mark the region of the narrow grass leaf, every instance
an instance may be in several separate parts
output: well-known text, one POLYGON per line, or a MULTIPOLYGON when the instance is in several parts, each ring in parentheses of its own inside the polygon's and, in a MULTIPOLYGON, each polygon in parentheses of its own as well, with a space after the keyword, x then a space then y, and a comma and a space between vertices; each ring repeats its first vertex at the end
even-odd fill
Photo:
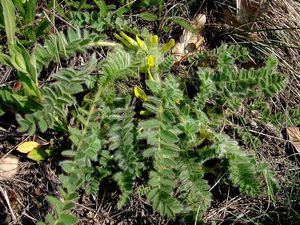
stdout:
POLYGON ((5 24, 5 28, 7 37, 8 43, 10 46, 14 46, 15 42, 16 24, 15 7, 12 1, 13 0, 1 0, 1 4, 3 9, 3 15, 5 24))

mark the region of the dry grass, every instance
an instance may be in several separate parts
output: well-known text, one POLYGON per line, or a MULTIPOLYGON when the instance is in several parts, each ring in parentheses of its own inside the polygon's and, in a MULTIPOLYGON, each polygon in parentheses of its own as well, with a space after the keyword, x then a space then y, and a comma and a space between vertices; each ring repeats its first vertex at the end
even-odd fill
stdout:
POLYGON ((289 76, 289 82, 285 92, 276 99, 275 104, 278 111, 285 111, 298 105, 300 101, 300 94, 299 90, 300 84, 300 65, 299 61, 300 55, 300 46, 299 42, 300 38, 300 28, 299 24, 300 18, 300 3, 294 0, 274 0, 269 6, 261 21, 257 22, 254 29, 258 30, 259 41, 251 43, 254 48, 266 55, 275 54, 280 61, 280 68, 283 73, 289 76))

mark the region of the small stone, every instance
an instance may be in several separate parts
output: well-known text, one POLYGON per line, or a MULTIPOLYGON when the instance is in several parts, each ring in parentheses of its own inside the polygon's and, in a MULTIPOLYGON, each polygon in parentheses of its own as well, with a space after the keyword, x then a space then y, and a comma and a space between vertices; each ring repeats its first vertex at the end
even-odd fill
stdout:
POLYGON ((93 212, 89 211, 86 215, 86 217, 91 219, 92 217, 93 219, 93 212))

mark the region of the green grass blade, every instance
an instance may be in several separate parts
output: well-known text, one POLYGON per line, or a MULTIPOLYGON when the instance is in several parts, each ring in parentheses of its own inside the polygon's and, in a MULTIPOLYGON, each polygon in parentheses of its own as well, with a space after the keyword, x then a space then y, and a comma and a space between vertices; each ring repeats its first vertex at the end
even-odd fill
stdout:
POLYGON ((15 7, 12 1, 13 0, 1 0, 1 4, 3 9, 3 13, 5 25, 6 35, 7 35, 8 45, 13 46, 14 46, 15 42, 15 38, 16 28, 16 22, 15 7))

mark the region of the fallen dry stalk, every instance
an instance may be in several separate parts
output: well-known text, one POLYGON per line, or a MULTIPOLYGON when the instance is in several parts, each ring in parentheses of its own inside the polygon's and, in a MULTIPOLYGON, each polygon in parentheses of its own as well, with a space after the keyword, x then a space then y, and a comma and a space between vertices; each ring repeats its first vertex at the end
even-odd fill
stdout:
POLYGON ((8 197, 6 190, 3 189, 1 185, 0 187, 0 191, 4 198, 8 207, 10 213, 13 221, 17 220, 16 219, 16 217, 12 209, 9 198, 8 197))

